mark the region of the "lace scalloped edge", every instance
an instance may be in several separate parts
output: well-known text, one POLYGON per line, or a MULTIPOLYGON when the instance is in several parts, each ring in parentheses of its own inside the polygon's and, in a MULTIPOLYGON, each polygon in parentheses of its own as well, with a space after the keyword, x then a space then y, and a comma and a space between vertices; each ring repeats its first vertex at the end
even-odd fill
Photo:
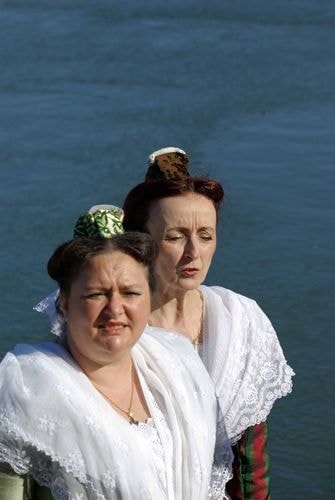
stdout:
MULTIPOLYGON (((90 480, 89 480, 84 472, 79 470, 75 470, 68 466, 67 460, 58 456, 49 448, 45 447, 43 448, 40 443, 36 442, 34 438, 30 439, 26 436, 17 432, 13 429, 7 429, 7 432, 15 436, 15 438, 20 439, 26 445, 34 449, 38 452, 44 453, 53 463, 57 463, 64 469, 66 473, 70 474, 78 480, 81 484, 88 485, 90 484, 90 480)), ((17 472, 15 469, 15 465, 11 462, 8 464, 17 472)), ((8 456, 7 460, 10 460, 12 457, 8 456)), ((28 469, 25 473, 29 473, 28 469)), ((49 486, 48 484, 44 486, 49 486)))
MULTIPOLYGON (((27 467, 28 464, 24 464, 24 458, 19 459, 19 454, 15 455, 7 446, 5 449, 0 449, 0 456, 2 460, 10 466, 15 473, 21 476, 24 475, 31 475, 38 484, 49 489, 54 496, 56 490, 57 492, 55 497, 59 500, 65 500, 69 499, 71 494, 61 476, 58 476, 52 473, 46 468, 42 468, 34 463, 27 467)), ((77 478, 76 478, 81 485, 85 488, 90 488, 97 499, 106 500, 104 496, 99 494, 92 482, 86 478, 86 481, 81 481, 77 478)), ((53 463, 62 463, 56 460, 51 455, 47 455, 53 463)), ((65 466, 66 473, 76 477, 73 471, 68 471, 65 466)), ((46 452, 45 450, 39 450, 39 447, 32 445, 36 450, 46 452)), ((82 498, 79 493, 75 498, 82 498)), ((71 498, 75 499, 72 495, 71 498)))
POLYGON ((292 378, 295 374, 293 369, 288 382, 287 382, 289 386, 287 390, 283 391, 279 394, 277 396, 269 405, 264 412, 264 416, 261 417, 257 416, 251 418, 249 423, 247 427, 244 427, 240 424, 237 428, 238 429, 237 434, 230 438, 231 445, 235 445, 240 439, 247 428, 257 425, 266 421, 276 401, 286 396, 292 392, 293 388, 292 378), (243 427, 243 430, 239 428, 243 427))

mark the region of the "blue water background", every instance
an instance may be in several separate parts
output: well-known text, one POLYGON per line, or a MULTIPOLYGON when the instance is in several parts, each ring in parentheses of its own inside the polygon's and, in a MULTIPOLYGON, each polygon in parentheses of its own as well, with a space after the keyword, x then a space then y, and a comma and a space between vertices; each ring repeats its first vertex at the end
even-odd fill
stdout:
POLYGON ((207 283, 220 284, 256 299, 273 321, 287 357, 296 372, 294 392, 276 404, 269 419, 273 499, 335 499, 333 475, 334 423, 334 275, 335 29, 335 4, 333 0, 303 0, 182 2, 90 0, 11 0, 0 2, 0 199, 1 215, 0 278, 1 296, 0 319, 0 356, 18 341, 36 341, 46 337, 47 320, 31 310, 32 305, 55 287, 45 272, 46 261, 57 244, 71 237, 73 224, 80 212, 96 203, 121 204, 127 191, 143 178, 147 154, 163 145, 177 145, 189 151, 195 173, 206 173, 221 180, 227 195, 221 216, 219 247, 207 283))

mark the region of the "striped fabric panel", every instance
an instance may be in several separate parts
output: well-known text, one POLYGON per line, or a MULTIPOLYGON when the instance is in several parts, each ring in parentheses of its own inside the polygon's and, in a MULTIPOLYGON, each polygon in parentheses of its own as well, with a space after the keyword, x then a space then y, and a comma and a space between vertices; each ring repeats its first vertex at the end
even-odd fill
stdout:
POLYGON ((233 500, 270 500, 269 485, 269 460, 267 448, 267 423, 261 423, 247 429, 236 446, 233 447, 234 455, 233 469, 234 477, 227 485, 227 492, 233 500))

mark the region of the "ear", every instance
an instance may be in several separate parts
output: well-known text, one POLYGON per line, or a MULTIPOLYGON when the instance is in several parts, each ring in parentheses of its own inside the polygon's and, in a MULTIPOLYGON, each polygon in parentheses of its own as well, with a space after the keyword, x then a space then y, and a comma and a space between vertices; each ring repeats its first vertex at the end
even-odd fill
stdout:
POLYGON ((58 305, 59 309, 63 316, 65 320, 67 320, 68 304, 67 298, 64 292, 60 292, 59 298, 58 301, 58 305))

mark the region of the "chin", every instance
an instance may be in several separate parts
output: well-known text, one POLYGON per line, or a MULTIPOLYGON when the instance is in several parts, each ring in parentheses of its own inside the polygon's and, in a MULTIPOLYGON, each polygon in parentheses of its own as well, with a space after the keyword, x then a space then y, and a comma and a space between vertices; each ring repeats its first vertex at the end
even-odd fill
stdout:
POLYGON ((112 354, 122 354, 122 352, 127 350, 128 348, 128 343, 124 341, 126 340, 117 336, 111 336, 109 337, 104 339, 104 340, 101 345, 104 350, 112 354))
POLYGON ((188 291, 192 290, 197 289, 202 282, 202 281, 198 279, 188 278, 189 279, 184 279, 179 285, 179 287, 183 290, 188 291))

